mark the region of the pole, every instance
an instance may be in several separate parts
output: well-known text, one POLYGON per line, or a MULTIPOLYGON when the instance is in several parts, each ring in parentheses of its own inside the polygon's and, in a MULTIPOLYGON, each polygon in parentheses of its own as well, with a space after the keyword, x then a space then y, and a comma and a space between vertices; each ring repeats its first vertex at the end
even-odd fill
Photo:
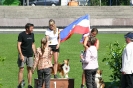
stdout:
POLYGON ((101 5, 101 0, 100 1, 100 7, 101 5))
POLYGON ((27 0, 27 6, 29 6, 29 0, 27 0))
POLYGON ((25 0, 23 0, 23 7, 25 4, 25 0))
POLYGON ((112 3, 112 1, 111 0, 110 1, 110 7, 112 3))
POLYGON ((44 0, 44 4, 46 7, 46 0, 44 0))

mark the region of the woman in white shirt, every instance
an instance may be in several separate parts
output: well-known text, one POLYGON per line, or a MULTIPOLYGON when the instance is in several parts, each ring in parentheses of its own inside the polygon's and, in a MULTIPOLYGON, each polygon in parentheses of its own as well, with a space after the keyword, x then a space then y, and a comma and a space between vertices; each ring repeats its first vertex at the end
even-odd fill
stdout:
MULTIPOLYGON (((51 47, 52 51, 53 51, 54 63, 54 78, 57 78, 57 74, 56 76, 57 72, 58 60, 59 53, 60 39, 60 34, 59 36, 60 32, 57 27, 56 28, 55 21, 52 19, 50 19, 49 22, 49 28, 46 30, 45 35, 48 41, 49 47, 51 47)), ((52 57, 51 60, 52 62, 52 57)))

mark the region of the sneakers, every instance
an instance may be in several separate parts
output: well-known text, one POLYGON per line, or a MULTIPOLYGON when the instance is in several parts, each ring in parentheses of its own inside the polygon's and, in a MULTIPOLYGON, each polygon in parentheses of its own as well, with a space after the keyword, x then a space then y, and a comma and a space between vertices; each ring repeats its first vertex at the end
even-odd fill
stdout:
POLYGON ((34 88, 30 85, 28 85, 28 88, 34 88))
POLYGON ((25 84, 25 81, 23 79, 20 84, 19 84, 17 88, 24 88, 25 84))
POLYGON ((55 80, 57 78, 59 77, 56 75, 54 75, 55 80))
POLYGON ((84 88, 84 85, 81 84, 81 88, 84 88))
POLYGON ((23 79, 20 85, 21 85, 21 88, 24 88, 25 84, 25 81, 23 79))

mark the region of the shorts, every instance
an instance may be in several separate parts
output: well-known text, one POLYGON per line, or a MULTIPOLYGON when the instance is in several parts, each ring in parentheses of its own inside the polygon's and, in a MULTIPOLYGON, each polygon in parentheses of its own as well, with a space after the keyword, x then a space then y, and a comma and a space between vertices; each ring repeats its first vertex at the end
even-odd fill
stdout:
POLYGON ((24 56, 24 61, 21 61, 20 58, 20 54, 18 57, 18 62, 17 60, 18 67, 24 67, 25 62, 27 66, 28 67, 33 67, 33 57, 30 57, 24 56))
POLYGON ((49 46, 52 50, 54 52, 59 52, 59 47, 57 50, 56 47, 58 45, 49 45, 49 46))

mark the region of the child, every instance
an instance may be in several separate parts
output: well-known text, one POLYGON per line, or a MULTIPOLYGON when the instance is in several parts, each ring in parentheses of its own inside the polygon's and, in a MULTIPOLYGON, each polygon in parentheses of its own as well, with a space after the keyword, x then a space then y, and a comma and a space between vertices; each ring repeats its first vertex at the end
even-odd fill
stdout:
POLYGON ((50 59, 52 55, 51 48, 48 47, 47 39, 45 38, 44 37, 41 41, 41 47, 37 48, 36 55, 35 54, 35 59, 33 67, 33 73, 36 67, 39 69, 37 69, 38 79, 39 82, 38 83, 37 88, 42 88, 44 81, 45 83, 45 88, 50 88, 50 84, 51 72, 52 63, 50 59))
POLYGON ((83 68, 85 73, 86 84, 87 88, 97 88, 95 81, 95 75, 98 68, 97 52, 97 49, 95 45, 96 39, 95 37, 89 37, 89 39, 87 43, 87 46, 89 46, 86 51, 84 55, 81 55, 81 60, 83 64, 83 68))
MULTIPOLYGON (((88 46, 87 47, 87 42, 90 36, 91 38, 91 36, 96 37, 98 33, 98 32, 97 28, 93 28, 91 31, 91 33, 84 34, 82 39, 81 42, 83 43, 85 50, 84 48, 84 52, 87 50, 88 46)), ((81 88, 84 88, 85 80, 85 75, 83 70, 82 77, 82 81, 81 88)), ((95 45, 98 51, 99 45, 99 41, 100 40, 96 39, 95 45)))

